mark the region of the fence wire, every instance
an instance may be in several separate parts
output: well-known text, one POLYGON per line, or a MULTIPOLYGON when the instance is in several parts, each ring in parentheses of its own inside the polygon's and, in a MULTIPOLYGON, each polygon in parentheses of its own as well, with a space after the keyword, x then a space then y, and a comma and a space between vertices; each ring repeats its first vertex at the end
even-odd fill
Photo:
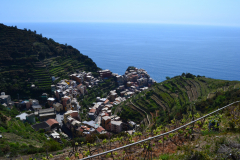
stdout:
POLYGON ((196 122, 205 118, 222 110, 232 105, 240 102, 240 101, 236 101, 232 103, 227 105, 212 112, 195 120, 188 123, 177 128, 167 132, 163 133, 162 134, 147 138, 143 140, 138 141, 124 146, 120 147, 110 150, 97 154, 86 157, 81 159, 82 160, 92 159, 92 158, 108 154, 109 153, 114 153, 112 152, 116 151, 132 146, 143 143, 144 142, 152 140, 156 138, 158 138, 169 134, 177 131, 186 127, 195 123, 196 122))

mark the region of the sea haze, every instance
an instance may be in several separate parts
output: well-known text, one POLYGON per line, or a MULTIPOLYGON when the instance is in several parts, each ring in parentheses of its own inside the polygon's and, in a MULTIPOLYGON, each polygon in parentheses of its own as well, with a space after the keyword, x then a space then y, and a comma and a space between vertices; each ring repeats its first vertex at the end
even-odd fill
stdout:
POLYGON ((25 28, 37 31, 38 34, 42 33, 43 37, 51 38, 60 43, 70 45, 78 49, 82 53, 89 56, 101 69, 110 69, 113 73, 123 74, 128 66, 135 66, 138 68, 146 69, 149 74, 158 82, 164 81, 166 76, 172 77, 187 72, 197 75, 204 75, 212 78, 230 80, 240 80, 240 52, 240 28, 234 27, 206 26, 184 25, 149 24, 102 23, 10 23, 5 25, 16 26, 21 29, 25 28))

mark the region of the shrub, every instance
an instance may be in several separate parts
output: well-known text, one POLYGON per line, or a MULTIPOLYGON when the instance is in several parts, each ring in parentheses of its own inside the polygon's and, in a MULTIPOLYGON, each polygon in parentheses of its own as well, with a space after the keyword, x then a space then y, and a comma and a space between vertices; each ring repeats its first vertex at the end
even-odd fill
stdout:
POLYGON ((5 128, 1 127, 0 128, 0 132, 7 132, 7 130, 5 128))
POLYGON ((99 139, 107 139, 109 137, 105 134, 101 134, 97 135, 99 139))
POLYGON ((168 76, 167 75, 166 80, 172 79, 168 76))
POLYGON ((74 139, 74 140, 80 144, 83 142, 84 143, 86 143, 86 138, 84 137, 78 137, 74 139))
POLYGON ((169 160, 169 154, 162 154, 164 155, 160 155, 159 158, 159 159, 164 160, 169 160))

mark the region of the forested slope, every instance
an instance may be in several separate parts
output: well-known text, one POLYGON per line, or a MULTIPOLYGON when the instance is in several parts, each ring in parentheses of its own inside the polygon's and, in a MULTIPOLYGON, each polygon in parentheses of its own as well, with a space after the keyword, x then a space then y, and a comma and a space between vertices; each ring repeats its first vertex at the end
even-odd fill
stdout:
POLYGON ((53 39, 44 37, 43 38, 41 34, 37 34, 36 31, 27 30, 27 29, 22 30, 15 27, 11 27, 0 24, 0 69, 0 91, 3 91, 10 95, 16 97, 18 92, 20 96, 38 95, 38 93, 46 92, 50 92, 50 86, 52 83, 51 78, 52 76, 59 77, 66 77, 66 75, 75 71, 76 70, 82 70, 95 72, 99 69, 93 61, 89 57, 82 54, 76 49, 66 44, 65 45, 57 43, 53 39), (36 88, 31 89, 31 84, 35 84, 36 88))

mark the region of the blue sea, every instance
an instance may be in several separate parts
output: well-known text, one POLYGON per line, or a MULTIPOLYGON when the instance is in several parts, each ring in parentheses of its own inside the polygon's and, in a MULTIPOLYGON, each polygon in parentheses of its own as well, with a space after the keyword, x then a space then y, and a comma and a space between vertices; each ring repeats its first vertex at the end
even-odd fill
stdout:
POLYGON ((240 28, 236 27, 208 26, 161 24, 144 24, 110 23, 6 23, 6 25, 12 26, 16 26, 21 29, 28 28, 26 29, 36 30, 38 34, 41 34, 45 37, 54 39, 57 42, 70 45, 77 49, 83 54, 89 56, 101 69, 109 69, 114 73, 123 74, 128 66, 133 66, 147 70, 151 77, 158 82, 164 81, 167 76, 171 77, 182 74, 184 72, 200 75, 217 79, 234 80, 240 80, 240 28))

